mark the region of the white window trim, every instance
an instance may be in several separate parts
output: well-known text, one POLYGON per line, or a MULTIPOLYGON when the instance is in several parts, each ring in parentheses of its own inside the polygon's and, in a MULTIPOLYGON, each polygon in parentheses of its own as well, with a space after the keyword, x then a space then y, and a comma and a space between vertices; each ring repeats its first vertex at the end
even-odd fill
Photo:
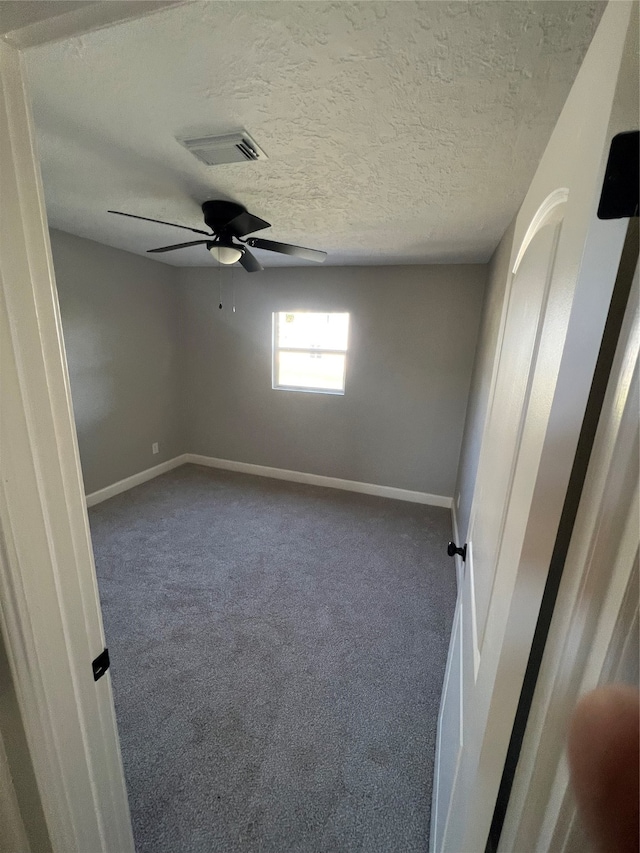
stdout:
MULTIPOLYGON (((313 347, 291 347, 279 346, 278 342, 277 321, 277 315, 281 313, 303 313, 299 311, 272 311, 272 390, 290 391, 338 396, 344 396, 346 389, 346 374, 348 347, 344 349, 336 349, 313 347), (281 384, 277 382, 277 355, 281 352, 298 352, 323 355, 324 354, 333 354, 344 355, 344 363, 341 389, 323 389, 312 386, 298 386, 281 384)), ((305 313, 344 313, 349 314, 349 312, 311 311, 305 313)))

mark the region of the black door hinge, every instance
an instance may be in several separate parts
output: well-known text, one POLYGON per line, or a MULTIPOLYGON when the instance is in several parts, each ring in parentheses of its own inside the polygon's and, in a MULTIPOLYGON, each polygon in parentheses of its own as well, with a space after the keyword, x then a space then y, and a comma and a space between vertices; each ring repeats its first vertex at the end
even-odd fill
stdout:
POLYGON ((457 546, 454 542, 448 542, 447 552, 449 556, 453 556, 458 555, 462 557, 463 562, 466 562, 467 548, 466 544, 461 547, 457 546))
POLYGON ((110 664, 108 649, 106 647, 102 653, 95 658, 92 663, 92 669, 95 682, 102 677, 109 668, 110 664))
POLYGON ((634 217, 638 217, 639 195, 639 176, 640 132, 636 130, 618 134, 612 138, 597 215, 602 220, 634 217))

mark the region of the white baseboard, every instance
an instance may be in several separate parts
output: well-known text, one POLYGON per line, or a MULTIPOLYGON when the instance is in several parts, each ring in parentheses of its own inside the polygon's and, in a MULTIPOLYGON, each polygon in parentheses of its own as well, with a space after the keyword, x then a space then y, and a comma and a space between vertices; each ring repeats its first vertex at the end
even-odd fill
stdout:
POLYGON ((205 456, 197 454, 187 453, 185 457, 185 462, 199 465, 295 482, 332 488, 445 508, 450 509, 453 502, 451 497, 437 495, 387 486, 359 482, 320 475, 205 456))
POLYGON ((151 468, 147 469, 85 496, 88 508, 187 463, 267 477, 288 481, 332 488, 445 508, 453 510, 453 499, 449 497, 398 488, 342 479, 320 475, 212 457, 189 453, 185 453, 151 468))
POLYGON ((104 488, 87 495, 85 500, 88 508, 108 499, 180 466, 187 462, 187 454, 182 454, 172 459, 116 482, 104 488))

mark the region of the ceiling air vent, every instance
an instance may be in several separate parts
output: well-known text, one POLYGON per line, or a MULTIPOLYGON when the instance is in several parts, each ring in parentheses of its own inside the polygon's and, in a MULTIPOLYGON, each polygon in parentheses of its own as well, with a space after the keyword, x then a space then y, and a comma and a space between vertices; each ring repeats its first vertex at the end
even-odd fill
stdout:
POLYGON ((249 134, 244 131, 239 131, 234 133, 221 136, 216 136, 178 140, 198 159, 209 166, 249 161, 250 162, 267 159, 266 155, 249 134))

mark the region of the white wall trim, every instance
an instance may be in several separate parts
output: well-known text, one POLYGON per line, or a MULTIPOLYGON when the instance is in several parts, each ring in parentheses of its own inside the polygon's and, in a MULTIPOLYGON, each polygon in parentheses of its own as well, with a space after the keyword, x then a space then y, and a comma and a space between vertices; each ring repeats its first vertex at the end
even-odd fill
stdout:
POLYGON ((116 482, 108 486, 87 495, 86 498, 87 507, 91 507, 106 500, 178 467, 186 463, 188 454, 183 454, 169 460, 116 482))
POLYGON ((393 487, 348 480, 308 473, 224 459, 189 453, 185 453, 158 465, 124 479, 86 496, 87 506, 90 507, 187 463, 267 477, 293 482, 315 485, 445 508, 451 509, 453 498, 393 487))
POLYGON ((423 492, 407 490, 395 487, 360 482, 321 475, 211 457, 195 454, 187 453, 185 461, 195 464, 294 482, 326 487, 434 506, 450 509, 452 505, 452 498, 423 492))

